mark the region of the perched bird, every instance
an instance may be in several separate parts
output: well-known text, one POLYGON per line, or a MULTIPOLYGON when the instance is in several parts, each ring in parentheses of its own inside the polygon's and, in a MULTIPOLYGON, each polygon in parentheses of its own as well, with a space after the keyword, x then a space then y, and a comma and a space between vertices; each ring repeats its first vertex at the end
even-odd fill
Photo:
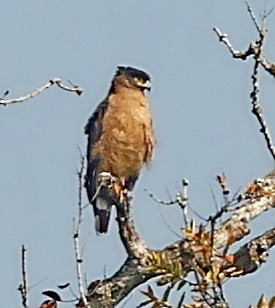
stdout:
POLYGON ((107 96, 99 105, 89 120, 85 128, 85 132, 88 136, 87 159, 87 170, 85 184, 89 201, 93 206, 95 218, 95 226, 97 233, 107 233, 112 205, 117 204, 121 197, 123 192, 132 190, 144 164, 149 163, 152 158, 155 142, 152 126, 152 119, 148 101, 144 90, 150 90, 151 87, 149 75, 143 71, 130 67, 118 67, 107 96))

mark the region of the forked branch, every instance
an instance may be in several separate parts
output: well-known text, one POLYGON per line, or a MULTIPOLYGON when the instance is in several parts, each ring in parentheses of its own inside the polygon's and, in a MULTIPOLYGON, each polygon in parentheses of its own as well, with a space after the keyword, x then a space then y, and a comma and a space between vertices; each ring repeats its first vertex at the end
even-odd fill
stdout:
POLYGON ((79 95, 81 95, 83 91, 79 86, 75 85, 71 82, 68 82, 72 85, 71 86, 67 86, 62 83, 61 79, 57 78, 50 79, 47 83, 33 91, 32 93, 23 96, 17 97, 19 98, 6 99, 7 95, 8 95, 9 91, 6 91, 6 92, 2 98, 0 98, 0 105, 6 106, 11 104, 20 103, 21 103, 31 98, 32 98, 46 90, 55 85, 62 89, 66 91, 73 92, 74 92, 79 95))
POLYGON ((239 51, 234 49, 229 39, 227 34, 223 33, 221 30, 216 27, 212 28, 217 35, 220 41, 224 43, 234 58, 244 60, 252 56, 254 59, 254 63, 253 72, 251 76, 252 82, 252 90, 250 94, 251 101, 252 107, 252 112, 255 116, 260 126, 260 131, 263 135, 268 149, 274 161, 275 161, 275 148, 267 124, 263 115, 263 110, 260 104, 259 96, 260 90, 260 76, 259 71, 260 65, 269 73, 275 78, 275 63, 271 63, 264 57, 263 52, 263 48, 267 30, 264 26, 266 18, 269 16, 270 12, 263 15, 262 21, 262 25, 260 26, 250 5, 246 2, 248 12, 254 24, 258 34, 258 38, 254 42, 250 43, 248 49, 244 51, 239 51))

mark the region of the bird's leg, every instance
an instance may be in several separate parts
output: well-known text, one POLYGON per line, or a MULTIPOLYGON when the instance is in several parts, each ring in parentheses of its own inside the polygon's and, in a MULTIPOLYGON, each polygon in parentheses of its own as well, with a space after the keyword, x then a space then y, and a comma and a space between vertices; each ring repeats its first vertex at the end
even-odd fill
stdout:
POLYGON ((99 175, 99 181, 98 179, 99 185, 103 185, 107 187, 112 187, 112 183, 116 180, 115 179, 111 174, 112 173, 106 172, 101 172, 99 175))
POLYGON ((116 181, 113 184, 113 190, 115 194, 118 198, 119 203, 122 203, 124 199, 125 195, 126 188, 125 190, 123 183, 119 181, 120 182, 116 181))

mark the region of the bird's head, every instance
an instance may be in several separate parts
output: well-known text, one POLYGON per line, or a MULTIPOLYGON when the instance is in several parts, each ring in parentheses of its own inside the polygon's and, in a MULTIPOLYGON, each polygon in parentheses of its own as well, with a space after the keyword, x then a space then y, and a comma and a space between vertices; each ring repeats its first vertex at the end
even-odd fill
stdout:
POLYGON ((148 90, 150 91, 151 87, 150 76, 145 72, 132 67, 125 67, 119 66, 117 70, 116 74, 114 78, 114 82, 118 82, 118 83, 130 88, 133 88, 141 90, 141 91, 148 90))

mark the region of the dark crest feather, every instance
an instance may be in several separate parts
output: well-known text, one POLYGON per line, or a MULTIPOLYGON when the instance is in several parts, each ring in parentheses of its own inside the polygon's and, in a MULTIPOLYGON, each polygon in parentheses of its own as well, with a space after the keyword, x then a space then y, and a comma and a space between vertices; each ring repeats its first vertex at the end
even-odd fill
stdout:
POLYGON ((118 66, 115 77, 122 75, 130 76, 130 77, 134 78, 136 77, 141 78, 145 81, 149 80, 150 82, 150 75, 143 71, 132 67, 128 67, 118 66))

